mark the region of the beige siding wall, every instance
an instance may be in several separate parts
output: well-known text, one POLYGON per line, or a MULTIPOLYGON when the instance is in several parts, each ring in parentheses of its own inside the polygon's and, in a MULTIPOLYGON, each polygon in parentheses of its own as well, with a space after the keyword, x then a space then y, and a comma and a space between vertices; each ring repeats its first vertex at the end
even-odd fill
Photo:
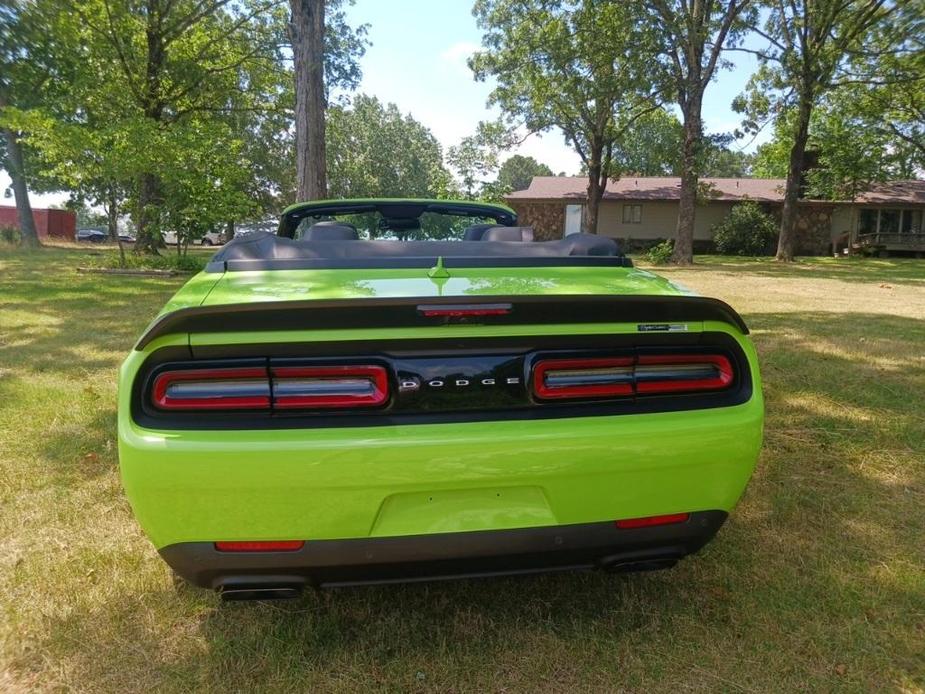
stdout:
POLYGON ((843 234, 848 233, 853 234, 856 228, 856 212, 853 207, 846 205, 835 206, 831 216, 831 234, 833 243, 837 242, 843 234))
MULTIPOLYGON (((602 203, 598 230, 599 234, 622 239, 667 239, 675 237, 679 204, 675 201, 660 201, 629 203, 611 201, 602 203), (623 222, 623 204, 641 204, 641 222, 637 224, 623 222)), ((698 207, 696 213, 694 238, 698 240, 710 240, 712 227, 726 216, 731 208, 732 203, 712 202, 698 207)))

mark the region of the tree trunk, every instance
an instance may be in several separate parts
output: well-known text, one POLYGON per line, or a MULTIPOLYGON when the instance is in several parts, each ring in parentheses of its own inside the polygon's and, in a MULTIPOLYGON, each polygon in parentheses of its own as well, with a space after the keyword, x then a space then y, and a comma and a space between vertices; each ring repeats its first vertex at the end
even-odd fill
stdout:
POLYGON ((672 262, 679 265, 690 265, 693 261, 693 242, 695 222, 698 184, 699 180, 698 159, 702 138, 701 103, 693 100, 684 111, 684 136, 681 166, 681 185, 679 201, 679 211, 674 248, 671 258, 672 262))
POLYGON ((12 183, 19 224, 22 245, 29 248, 36 248, 40 245, 28 193, 22 150, 21 146, 14 132, 8 129, 3 129, 7 152, 7 167, 12 183))
POLYGON ((142 174, 139 179, 138 190, 138 205, 136 226, 137 230, 135 249, 136 254, 145 252, 158 255, 161 244, 160 230, 156 226, 157 208, 160 203, 160 183, 154 174, 142 174))
POLYGON ((781 218, 778 247, 776 256, 776 260, 784 262, 790 262, 794 260, 795 230, 806 146, 808 139, 808 131, 812 108, 812 97, 806 94, 800 101, 797 117, 796 132, 793 145, 790 154, 790 160, 781 218))
POLYGON ((290 35, 293 48, 296 102, 295 110, 297 194, 299 201, 322 199, 327 196, 325 137, 325 115, 326 99, 324 81, 324 63, 325 5, 324 0, 290 0, 291 12, 290 35))
POLYGON ((601 164, 592 164, 588 169, 587 204, 585 210, 585 227, 584 231, 588 233, 597 234, 598 230, 600 203, 604 192, 604 187, 601 182, 601 164))
POLYGON ((118 197, 114 187, 110 187, 106 194, 104 207, 107 219, 107 229, 109 236, 112 241, 118 240, 118 197))
MULTIPOLYGON (((167 57, 164 36, 163 13, 166 9, 161 6, 160 0, 149 1, 145 31, 147 52, 146 56, 144 88, 139 100, 145 118, 159 124, 163 123, 165 109, 162 92, 162 75, 167 57)), ((137 232, 134 254, 148 253, 159 255, 159 248, 163 245, 161 231, 156 223, 159 213, 158 207, 162 204, 160 179, 156 173, 146 172, 139 176, 138 181, 136 223, 137 232)))
POLYGON ((107 228, 110 239, 116 242, 118 246, 120 259, 120 267, 125 268, 126 266, 124 246, 118 232, 118 197, 115 186, 110 186, 105 197, 105 210, 107 218, 107 228))

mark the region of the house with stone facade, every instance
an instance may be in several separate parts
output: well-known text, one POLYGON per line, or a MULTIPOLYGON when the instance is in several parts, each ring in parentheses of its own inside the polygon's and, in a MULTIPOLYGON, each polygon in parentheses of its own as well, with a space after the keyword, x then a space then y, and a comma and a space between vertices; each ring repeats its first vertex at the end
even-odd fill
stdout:
MULTIPOLYGON (((799 254, 822 255, 845 248, 878 250, 882 252, 905 251, 925 253, 925 181, 896 181, 875 185, 852 201, 800 200, 797 224, 799 254)), ((608 182, 600 207, 598 233, 619 239, 629 251, 675 237, 680 191, 680 178, 627 176, 608 182)), ((518 213, 520 224, 534 227, 536 238, 549 239, 581 231, 587 184, 586 177, 534 177, 528 189, 509 194, 505 199, 518 213)), ((701 178, 704 196, 697 210, 694 237, 696 251, 703 252, 711 248, 713 227, 727 215, 734 205, 746 200, 755 201, 773 215, 780 215, 785 183, 782 179, 734 178, 701 178)))

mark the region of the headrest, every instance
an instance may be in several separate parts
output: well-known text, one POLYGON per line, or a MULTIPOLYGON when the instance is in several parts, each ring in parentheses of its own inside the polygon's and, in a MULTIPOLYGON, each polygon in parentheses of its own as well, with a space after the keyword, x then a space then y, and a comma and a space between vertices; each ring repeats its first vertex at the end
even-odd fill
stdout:
POLYGON ((465 230, 463 240, 468 241, 476 241, 481 240, 486 231, 497 226, 495 223, 483 223, 469 226, 465 230))
POLYGON ((301 239, 305 241, 335 241, 358 240, 359 236, 356 227, 350 224, 336 221, 324 221, 313 224, 306 232, 301 239))
POLYGON ((481 237, 481 241, 533 242, 534 238, 534 231, 532 227, 513 227, 495 226, 486 230, 481 237))

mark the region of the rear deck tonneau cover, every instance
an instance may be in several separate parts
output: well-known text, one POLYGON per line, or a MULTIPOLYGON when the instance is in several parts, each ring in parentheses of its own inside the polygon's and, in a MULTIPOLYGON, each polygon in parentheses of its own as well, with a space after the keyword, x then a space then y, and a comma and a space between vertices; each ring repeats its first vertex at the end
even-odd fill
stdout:
POLYGON ((298 269, 399 268, 430 268, 440 263, 448 267, 601 266, 632 267, 632 261, 625 257, 613 239, 589 234, 574 234, 558 240, 533 242, 432 240, 420 241, 370 240, 328 241, 294 240, 262 232, 239 237, 230 242, 213 256, 205 269, 210 272, 298 269))

